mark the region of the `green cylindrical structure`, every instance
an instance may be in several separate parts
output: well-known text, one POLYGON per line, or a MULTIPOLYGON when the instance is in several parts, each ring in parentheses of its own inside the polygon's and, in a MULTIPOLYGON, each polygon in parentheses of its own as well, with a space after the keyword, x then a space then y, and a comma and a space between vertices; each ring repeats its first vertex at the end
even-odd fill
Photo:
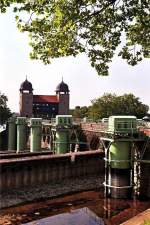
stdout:
POLYGON ((131 198, 132 192, 132 188, 133 188, 131 184, 131 169, 112 169, 112 167, 110 172, 111 176, 111 197, 114 198, 131 198), (116 188, 119 187, 121 188, 116 188))
POLYGON ((56 133, 56 137, 55 144, 56 152, 57 154, 61 154, 69 152, 69 145, 68 130, 66 129, 67 130, 63 129, 65 130, 57 130, 56 133))
POLYGON ((105 151, 105 155, 106 161, 105 165, 106 169, 105 174, 105 190, 106 196, 110 196, 116 198, 127 198, 131 197, 133 192, 134 176, 134 174, 132 156, 133 139, 137 137, 137 121, 135 116, 111 116, 110 118, 109 116, 108 127, 108 134, 112 134, 113 139, 112 137, 111 139, 109 135, 107 135, 108 139, 106 137, 106 140, 110 141, 108 145, 106 144, 106 148, 108 146, 107 151, 105 151))
POLYGON ((60 154, 61 153, 66 153, 70 151, 70 143, 69 136, 70 128, 72 125, 72 116, 70 115, 57 115, 56 118, 56 130, 55 145, 55 149, 56 153, 60 154))
POLYGON ((17 122, 16 120, 17 128, 17 153, 20 151, 22 151, 26 149, 26 137, 27 133, 26 126, 27 126, 26 121, 26 117, 17 117, 17 122))
POLYGON ((31 118, 31 132, 30 147, 30 152, 35 152, 41 150, 41 143, 42 127, 42 119, 40 118, 31 118))
POLYGON ((10 119, 9 117, 8 124, 8 150, 16 150, 16 118, 12 117, 10 119))
POLYGON ((125 142, 121 141, 117 141, 117 142, 112 143, 109 149, 109 154, 110 164, 111 168, 126 169, 130 168, 131 166, 131 161, 130 163, 131 157, 131 143, 127 141, 125 142), (110 161, 113 160, 115 161, 110 161), (119 161, 120 159, 120 163, 119 161))
POLYGON ((109 173, 110 179, 109 181, 111 197, 116 198, 130 198, 132 194, 132 190, 131 173, 132 164, 131 163, 131 142, 129 141, 125 141, 119 140, 121 141, 116 141, 112 143, 111 144, 109 148, 109 153, 110 169, 109 173))

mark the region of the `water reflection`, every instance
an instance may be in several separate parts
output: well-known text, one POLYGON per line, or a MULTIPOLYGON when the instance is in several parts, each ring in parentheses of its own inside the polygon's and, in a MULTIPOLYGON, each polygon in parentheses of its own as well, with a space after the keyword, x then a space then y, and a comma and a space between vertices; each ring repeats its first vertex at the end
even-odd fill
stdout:
POLYGON ((83 208, 75 210, 71 210, 71 212, 69 213, 65 213, 49 217, 35 221, 29 223, 23 224, 26 225, 62 225, 104 225, 104 223, 102 219, 100 218, 93 212, 86 207, 83 208))
MULTIPOLYGON (((103 212, 103 218, 108 219, 109 219, 118 214, 122 211, 128 208, 130 208, 130 203, 129 205, 128 201, 123 200, 119 199, 114 199, 106 198, 105 200, 104 198, 103 207, 104 211, 103 212)), ((136 209, 136 204, 135 207, 136 209)))
POLYGON ((150 203, 149 199, 143 200, 133 199, 122 199, 104 198, 103 192, 97 191, 89 191, 71 194, 72 195, 66 195, 58 198, 50 199, 45 199, 43 200, 21 205, 15 207, 11 207, 6 209, 2 209, 0 213, 0 225, 20 225, 24 224, 29 225, 65 225, 74 225, 72 224, 81 225, 99 225, 103 224, 110 225, 118 225, 122 223, 143 211, 150 208, 150 203))

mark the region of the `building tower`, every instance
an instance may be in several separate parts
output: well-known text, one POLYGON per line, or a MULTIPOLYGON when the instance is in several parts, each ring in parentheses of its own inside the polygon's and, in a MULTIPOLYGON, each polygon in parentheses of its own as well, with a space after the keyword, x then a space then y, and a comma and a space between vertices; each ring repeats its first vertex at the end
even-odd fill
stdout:
POLYGON ((20 110, 20 116, 25 117, 32 117, 33 105, 33 90, 32 85, 27 79, 26 77, 26 80, 21 84, 20 89, 20 100, 19 104, 20 110))
POLYGON ((56 88, 56 92, 57 98, 59 102, 58 113, 60 115, 68 115, 69 113, 69 97, 70 97, 69 93, 69 89, 67 84, 63 82, 63 78, 62 81, 62 82, 58 84, 56 88))

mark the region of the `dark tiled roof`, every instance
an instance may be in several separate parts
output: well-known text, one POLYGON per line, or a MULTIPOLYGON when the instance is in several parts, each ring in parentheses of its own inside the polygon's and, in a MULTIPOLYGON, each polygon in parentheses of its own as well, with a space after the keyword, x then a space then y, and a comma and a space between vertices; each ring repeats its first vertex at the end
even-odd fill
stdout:
POLYGON ((36 103, 34 102, 48 103, 58 103, 59 102, 56 95, 33 95, 33 102, 36 103))
POLYGON ((22 83, 20 87, 20 91, 26 90, 32 92, 33 90, 31 82, 30 83, 27 79, 23 82, 22 83))
POLYGON ((69 89, 67 84, 62 81, 62 82, 57 85, 56 89, 56 93, 59 92, 69 92, 69 89))

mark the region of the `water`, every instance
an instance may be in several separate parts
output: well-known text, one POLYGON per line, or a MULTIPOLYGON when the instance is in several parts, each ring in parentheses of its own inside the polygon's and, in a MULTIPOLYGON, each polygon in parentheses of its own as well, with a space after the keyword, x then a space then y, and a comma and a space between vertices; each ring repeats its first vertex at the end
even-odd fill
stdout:
POLYGON ((75 210, 71 210, 71 212, 67 213, 65 213, 42 219, 33 222, 27 223, 24 224, 26 225, 55 225, 75 225, 79 224, 84 225, 104 225, 104 223, 102 219, 100 218, 90 210, 86 207, 83 208, 75 210))
POLYGON ((90 225, 104 225, 102 224, 111 225, 118 225, 122 223, 130 218, 143 211, 150 207, 150 200, 142 201, 136 200, 114 199, 104 199, 103 192, 97 191, 86 191, 84 192, 77 193, 70 195, 68 195, 57 198, 33 202, 29 204, 20 205, 16 207, 9 207, 11 208, 1 210, 0 215, 0 225, 22 225, 20 224, 29 225, 90 225))

